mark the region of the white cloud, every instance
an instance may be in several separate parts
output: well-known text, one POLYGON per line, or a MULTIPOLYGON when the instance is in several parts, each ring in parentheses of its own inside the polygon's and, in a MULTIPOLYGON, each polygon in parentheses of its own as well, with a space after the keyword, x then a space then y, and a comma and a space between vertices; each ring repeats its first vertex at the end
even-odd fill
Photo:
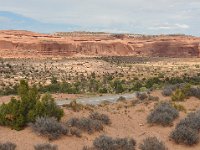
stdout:
POLYGON ((176 24, 174 25, 178 28, 187 29, 189 28, 189 25, 183 24, 176 24))
POLYGON ((198 19, 200 12, 200 0, 150 0, 92 0, 0 0, 0 11, 9 11, 21 14, 28 17, 47 23, 56 23, 73 24, 78 25, 82 27, 82 29, 101 30, 114 29, 120 31, 126 31, 138 33, 145 32, 150 33, 149 29, 152 30, 157 30, 157 33, 161 33, 165 30, 174 30, 178 32, 192 33, 196 33, 197 27, 200 26, 200 20, 198 19), (168 24, 164 23, 168 21, 168 24))
POLYGON ((164 24, 158 24, 154 26, 148 28, 151 30, 161 30, 159 29, 167 30, 182 29, 186 29, 190 28, 189 25, 183 24, 177 24, 179 23, 173 24, 166 23, 164 24))

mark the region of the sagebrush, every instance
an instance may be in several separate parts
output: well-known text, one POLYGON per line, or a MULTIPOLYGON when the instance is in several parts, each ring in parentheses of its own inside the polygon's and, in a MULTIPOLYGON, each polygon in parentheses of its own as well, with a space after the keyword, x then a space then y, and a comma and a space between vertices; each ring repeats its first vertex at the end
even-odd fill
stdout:
POLYGON ((68 134, 69 130, 65 126, 60 123, 54 118, 52 118, 40 117, 36 119, 35 123, 31 124, 31 126, 34 132, 35 132, 41 135, 46 136, 51 140, 57 139, 58 138, 62 136, 63 135, 64 135, 68 134))
POLYGON ((178 117, 179 113, 170 103, 166 102, 163 102, 161 103, 156 106, 155 107, 153 111, 149 114, 147 118, 147 122, 151 124, 159 124, 165 126, 171 125, 174 120, 178 117))

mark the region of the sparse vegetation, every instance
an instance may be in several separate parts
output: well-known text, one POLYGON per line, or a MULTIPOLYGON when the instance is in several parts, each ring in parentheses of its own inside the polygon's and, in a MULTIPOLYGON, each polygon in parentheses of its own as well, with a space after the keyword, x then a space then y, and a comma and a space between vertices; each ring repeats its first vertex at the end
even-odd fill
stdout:
POLYGON ((90 134, 96 131, 100 131, 103 130, 103 126, 104 124, 107 125, 111 123, 110 119, 107 115, 98 113, 99 112, 93 112, 95 113, 91 113, 88 118, 82 117, 84 118, 72 118, 67 121, 66 124, 69 128, 73 128, 73 132, 79 132, 76 134, 81 134, 79 130, 85 131, 89 133, 90 134), (74 131, 76 127, 77 131, 74 131))
POLYGON ((167 96, 171 96, 173 92, 177 87, 174 85, 172 85, 168 86, 170 85, 166 86, 163 88, 162 95, 167 96))
POLYGON ((34 122, 37 117, 47 116, 50 117, 54 117, 58 120, 60 120, 63 115, 63 110, 58 107, 55 103, 53 98, 49 95, 44 95, 40 101, 40 96, 35 86, 31 87, 30 88, 28 84, 26 81, 22 80, 20 83, 18 90, 18 93, 20 97, 20 99, 11 98, 11 101, 7 104, 2 104, 0 107, 0 124, 5 126, 9 126, 14 129, 19 130, 26 126, 28 122, 34 122))
POLYGON ((79 129, 75 127, 71 127, 73 128, 70 128, 70 133, 71 135, 75 135, 77 137, 81 137, 82 135, 82 131, 79 129))
POLYGON ((110 119, 107 115, 98 113, 99 112, 94 112, 90 114, 89 118, 90 118, 94 120, 98 120, 102 122, 104 124, 109 125, 111 123, 110 119))
POLYGON ((147 118, 147 122, 151 124, 159 124, 163 126, 167 126, 172 124, 173 121, 177 118, 179 114, 177 110, 169 103, 165 102, 163 102, 161 103, 156 106, 155 107, 153 111, 151 112, 147 118))
POLYGON ((192 87, 191 89, 190 87, 189 94, 187 95, 192 96, 193 96, 199 99, 200 99, 200 88, 198 87, 194 88, 196 87, 192 87))
POLYGON ((63 135, 69 134, 68 133, 69 131, 68 130, 65 126, 58 122, 55 118, 51 118, 41 117, 42 118, 37 118, 34 124, 31 124, 31 126, 34 132, 35 132, 39 134, 47 137, 51 140, 57 139, 63 135))
POLYGON ((170 136, 175 142, 179 144, 180 143, 182 143, 188 145, 193 145, 198 143, 199 141, 198 133, 194 130, 185 126, 178 126, 171 134, 170 136))
POLYGON ((199 142, 199 137, 200 123, 200 111, 196 111, 196 112, 188 114, 188 116, 184 119, 181 120, 176 126, 175 130, 171 132, 170 138, 171 138, 177 143, 183 143, 187 145, 193 145, 199 142))
POLYGON ((34 149, 37 150, 58 150, 58 149, 57 145, 53 145, 45 143, 46 144, 40 144, 34 145, 34 149))
MULTIPOLYGON (((59 138, 65 135, 85 138, 84 132, 91 134, 92 133, 102 131, 105 125, 110 125, 111 119, 107 116, 117 117, 120 122, 122 118, 127 121, 137 119, 132 109, 133 104, 139 104, 134 106, 134 111, 136 114, 145 115, 152 107, 153 102, 158 100, 158 104, 148 117, 147 122, 152 125, 170 126, 178 116, 178 111, 188 112, 195 111, 198 107, 199 103, 198 101, 188 107, 184 101, 189 97, 197 97, 190 99, 193 101, 200 97, 200 77, 199 60, 186 62, 181 59, 157 58, 152 58, 116 57, 100 58, 79 58, 49 59, 37 61, 38 60, 26 59, 17 60, 11 59, 0 59, 0 67, 1 71, 0 78, 0 95, 18 95, 19 97, 10 99, 11 101, 0 106, 0 125, 12 127, 12 129, 21 130, 30 123, 34 129, 33 131, 52 140, 59 138), (120 97, 117 104, 109 105, 112 102, 106 101, 99 106, 87 106, 79 104, 73 100, 67 107, 67 117, 72 114, 72 118, 68 120, 65 125, 59 122, 64 113, 62 109, 56 105, 53 98, 48 94, 44 94, 47 92, 60 99, 65 94, 76 94, 77 97, 96 95, 123 93, 133 93, 137 91, 137 98, 129 102, 125 97, 120 97), (159 91, 153 91, 156 89, 162 89, 162 95, 167 97, 163 100, 167 100, 171 97, 173 101, 165 104, 159 103, 159 97, 155 96, 159 91), (94 112, 86 117, 82 117, 78 114, 83 112, 83 116, 89 112, 94 112), (19 79, 25 79, 29 82, 22 80, 19 85, 19 79), (94 111, 102 112, 106 111, 105 115, 94 111), (78 118, 73 116, 79 116, 78 118)), ((170 135, 170 138, 177 143, 191 145, 199 143, 199 128, 200 124, 199 117, 195 112, 179 122, 170 135)), ((104 136, 96 138, 96 144, 91 147, 84 147, 85 150, 102 150, 101 148, 112 150, 135 149, 134 139, 125 138, 114 138, 104 136)), ((140 145, 141 150, 162 149, 166 148, 164 143, 153 136, 152 138, 146 138, 140 145)), ((44 144, 38 144, 37 150, 55 149, 54 145, 44 144)), ((140 122, 138 126, 150 128, 146 124, 140 122)), ((110 133, 112 125, 105 129, 110 133)), ((115 118, 112 121, 118 127, 115 118)), ((126 130, 126 125, 123 129, 118 129, 121 131, 126 130)), ((186 114, 181 113, 181 116, 186 114)), ((27 131, 25 129, 22 133, 27 131)), ((79 139, 77 137, 77 144, 79 139)))
POLYGON ((85 147, 82 149, 87 150, 135 150, 136 143, 134 139, 124 138, 119 138, 113 139, 112 137, 108 137, 108 136, 103 135, 95 139, 93 143, 93 147, 89 148, 90 147, 85 147))
POLYGON ((9 142, 5 142, 7 143, 0 143, 0 150, 15 150, 17 146, 16 145, 16 144, 9 142))
POLYGON ((172 101, 184 101, 186 97, 185 93, 182 93, 184 92, 180 89, 176 89, 176 90, 172 95, 171 97, 172 101))
POLYGON ((88 118, 79 118, 81 119, 76 118, 72 118, 67 121, 67 126, 70 127, 75 127, 81 130, 88 132, 90 134, 91 134, 96 131, 100 131, 103 130, 103 123, 101 121, 95 120, 88 118))
POLYGON ((172 105, 176 110, 181 111, 186 113, 187 111, 185 107, 184 106, 180 104, 172 103, 172 105))
POLYGON ((147 93, 143 92, 137 92, 136 95, 137 98, 142 101, 148 98, 148 97, 147 93))
POLYGON ((166 146, 165 145, 162 141, 160 141, 155 137, 149 137, 145 139, 142 141, 144 142, 139 145, 139 149, 144 150, 167 150, 166 146))

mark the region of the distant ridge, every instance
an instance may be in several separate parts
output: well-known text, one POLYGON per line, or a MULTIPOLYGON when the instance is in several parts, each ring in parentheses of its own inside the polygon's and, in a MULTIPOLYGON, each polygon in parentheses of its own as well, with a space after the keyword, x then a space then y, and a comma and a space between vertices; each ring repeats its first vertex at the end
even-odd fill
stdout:
POLYGON ((200 57, 200 38, 192 36, 176 34, 172 35, 151 35, 129 34, 120 34, 89 32, 60 32, 53 34, 46 34, 36 33, 28 31, 22 30, 0 30, 0 57, 10 57, 15 58, 22 57, 20 58, 31 57, 37 58, 56 57, 81 57, 85 56, 89 57, 98 56, 128 56, 151 57, 181 57, 179 58, 188 57, 200 57))

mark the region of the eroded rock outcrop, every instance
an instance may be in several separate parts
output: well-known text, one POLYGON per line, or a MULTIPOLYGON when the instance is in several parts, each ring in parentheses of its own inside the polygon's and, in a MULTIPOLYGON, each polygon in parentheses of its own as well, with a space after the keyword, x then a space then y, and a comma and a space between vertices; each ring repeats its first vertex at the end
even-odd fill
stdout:
POLYGON ((180 35, 158 36, 135 36, 137 37, 126 35, 121 36, 103 33, 104 34, 91 34, 85 35, 80 33, 76 35, 77 34, 70 34, 66 36, 61 35, 57 34, 55 35, 43 34, 35 33, 27 31, 0 31, 0 57, 47 57, 62 56, 66 57, 77 56, 128 56, 126 55, 156 57, 158 56, 163 57, 200 57, 200 38, 196 37, 180 35))

